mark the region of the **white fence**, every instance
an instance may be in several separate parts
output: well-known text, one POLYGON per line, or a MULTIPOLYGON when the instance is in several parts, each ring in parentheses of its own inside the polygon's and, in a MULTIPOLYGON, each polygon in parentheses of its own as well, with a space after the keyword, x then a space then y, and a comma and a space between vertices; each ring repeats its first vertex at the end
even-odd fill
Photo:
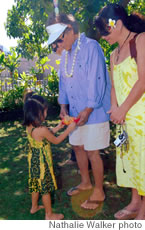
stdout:
MULTIPOLYGON (((0 77, 0 91, 6 92, 4 91, 9 91, 9 90, 14 88, 14 84, 15 85, 19 86, 22 85, 22 81, 20 80, 16 80, 18 81, 13 84, 12 83, 11 79, 9 77, 3 78, 0 77)), ((48 80, 44 80, 44 79, 42 80, 38 80, 34 83, 36 84, 33 84, 33 80, 29 80, 28 83, 30 89, 35 90, 41 88, 43 88, 44 91, 47 91, 47 87, 46 87, 48 84, 48 80)))

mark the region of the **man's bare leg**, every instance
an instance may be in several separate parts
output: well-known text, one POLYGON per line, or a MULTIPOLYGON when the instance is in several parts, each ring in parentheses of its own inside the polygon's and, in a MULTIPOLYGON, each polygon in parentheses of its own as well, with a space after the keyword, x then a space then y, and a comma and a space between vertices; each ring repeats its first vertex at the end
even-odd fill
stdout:
POLYGON ((88 157, 91 163, 92 170, 95 183, 95 187, 92 194, 89 199, 91 202, 86 201, 80 206, 87 209, 93 209, 97 208, 99 204, 97 204, 97 202, 92 203, 94 202, 91 201, 103 201, 105 199, 105 195, 103 189, 104 170, 103 163, 101 157, 99 153, 99 150, 95 150, 97 151, 88 151, 88 157))
MULTIPOLYGON (((78 166, 80 170, 81 178, 81 183, 77 186, 75 186, 79 189, 84 190, 91 189, 92 187, 89 174, 88 167, 88 159, 87 152, 85 151, 83 146, 73 146, 73 149, 75 152, 78 166)), ((67 194, 71 195, 74 195, 78 193, 79 192, 75 190, 69 193, 67 194)))

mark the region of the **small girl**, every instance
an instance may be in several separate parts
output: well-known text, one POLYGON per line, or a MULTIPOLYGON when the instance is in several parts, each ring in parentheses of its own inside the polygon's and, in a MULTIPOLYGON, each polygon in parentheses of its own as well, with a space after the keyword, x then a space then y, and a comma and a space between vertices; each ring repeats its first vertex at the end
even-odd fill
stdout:
POLYGON ((63 214, 57 214, 52 212, 51 201, 50 193, 57 189, 56 181, 53 170, 52 157, 50 145, 50 142, 54 144, 58 144, 62 142, 69 134, 71 132, 75 129, 77 123, 73 122, 71 123, 62 134, 57 137, 53 136, 57 131, 64 127, 61 122, 55 127, 50 129, 47 127, 42 125, 42 123, 45 119, 47 115, 47 111, 48 107, 47 102, 43 97, 36 95, 31 95, 30 99, 26 94, 24 106, 24 121, 23 125, 25 125, 28 138, 30 145, 28 156, 29 174, 29 189, 32 196, 32 206, 30 212, 32 214, 36 212, 42 208, 45 208, 45 220, 60 220, 64 218, 63 214), (42 195, 42 201, 44 206, 38 206, 39 193, 43 194, 42 195))

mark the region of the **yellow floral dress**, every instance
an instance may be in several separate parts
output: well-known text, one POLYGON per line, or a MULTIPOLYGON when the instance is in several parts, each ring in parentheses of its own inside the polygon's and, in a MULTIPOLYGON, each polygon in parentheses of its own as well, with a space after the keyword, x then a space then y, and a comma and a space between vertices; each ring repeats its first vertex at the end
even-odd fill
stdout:
MULTIPOLYGON (((47 140, 44 139, 43 141, 37 141, 31 137, 31 136, 26 129, 29 145, 28 159, 29 171, 29 179, 28 184, 29 182, 29 189, 30 193, 34 192, 38 192, 42 194, 47 194, 54 191, 57 187, 53 169, 52 156, 50 144, 47 140)), ((32 131, 34 130, 33 128, 32 131)))
MULTIPOLYGON (((128 112, 126 118, 127 131, 129 138, 129 147, 128 151, 124 151, 123 156, 123 160, 124 166, 126 173, 123 172, 123 168, 122 161, 120 157, 120 148, 117 148, 116 168, 117 178, 117 185, 124 187, 136 188, 139 194, 145 196, 145 92, 140 99, 128 112)), ((138 80, 137 65, 134 59, 133 60, 130 56, 119 64, 114 66, 113 72, 113 76, 115 88, 118 104, 122 104, 127 97, 134 85, 137 80, 138 80)))

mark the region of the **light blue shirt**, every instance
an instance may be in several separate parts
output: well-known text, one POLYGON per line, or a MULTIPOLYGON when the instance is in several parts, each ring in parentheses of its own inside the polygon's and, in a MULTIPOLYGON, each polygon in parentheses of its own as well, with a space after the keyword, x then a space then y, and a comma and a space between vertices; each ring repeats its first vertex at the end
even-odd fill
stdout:
MULTIPOLYGON (((74 68, 73 76, 69 78, 65 76, 65 51, 63 51, 61 59, 59 76, 60 74, 59 85, 59 96, 58 100, 60 104, 69 104, 69 115, 72 116, 77 117, 79 113, 87 107, 89 108, 93 108, 93 110, 89 117, 87 124, 92 124, 101 123, 109 120, 109 116, 107 112, 110 108, 111 101, 110 96, 111 87, 109 75, 106 66, 105 62, 104 55, 100 46, 97 41, 86 37, 83 32, 81 35, 81 42, 80 49, 77 53, 76 60, 74 68)), ((68 59, 67 72, 70 73, 71 71, 75 49, 77 45, 77 39, 73 45, 71 51, 68 52, 68 59)))

